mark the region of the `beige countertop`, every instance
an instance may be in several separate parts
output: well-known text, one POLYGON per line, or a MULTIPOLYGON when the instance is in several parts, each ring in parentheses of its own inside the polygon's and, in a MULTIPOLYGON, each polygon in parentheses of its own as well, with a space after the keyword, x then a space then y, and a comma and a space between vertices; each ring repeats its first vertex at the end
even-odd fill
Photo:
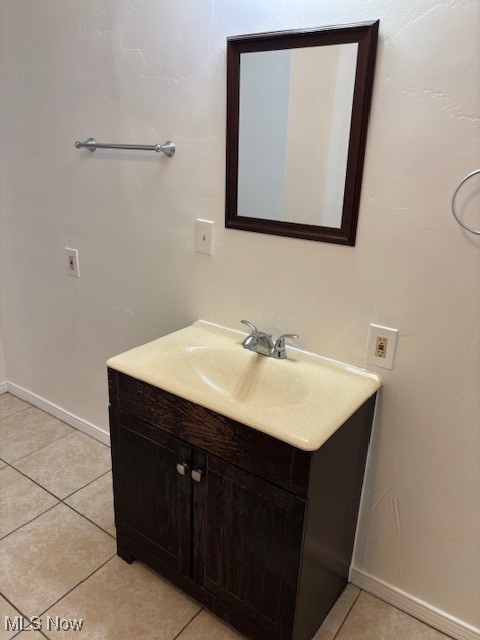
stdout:
POLYGON ((109 367, 229 417, 303 450, 316 450, 381 386, 381 377, 365 370, 287 346, 287 359, 279 360, 261 355, 242 348, 244 333, 199 320, 191 326, 113 357, 106 362, 109 367))

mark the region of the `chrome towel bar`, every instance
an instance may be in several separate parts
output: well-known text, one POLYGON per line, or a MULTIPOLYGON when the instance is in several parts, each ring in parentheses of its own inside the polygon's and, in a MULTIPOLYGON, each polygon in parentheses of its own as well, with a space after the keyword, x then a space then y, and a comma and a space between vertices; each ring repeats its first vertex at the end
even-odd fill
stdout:
POLYGON ((167 141, 162 144, 148 145, 128 144, 98 143, 94 138, 90 137, 86 141, 82 142, 79 141, 75 142, 75 148, 85 148, 93 152, 97 149, 113 149, 136 150, 163 152, 166 156, 171 157, 175 154, 175 143, 171 141, 167 141))

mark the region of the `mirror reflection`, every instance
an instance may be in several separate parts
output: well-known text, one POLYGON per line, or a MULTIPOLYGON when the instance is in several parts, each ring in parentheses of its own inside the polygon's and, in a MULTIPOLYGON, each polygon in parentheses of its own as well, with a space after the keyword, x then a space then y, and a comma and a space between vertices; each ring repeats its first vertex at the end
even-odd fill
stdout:
POLYGON ((240 55, 239 125, 238 139, 238 216, 323 226, 338 229, 342 226, 342 218, 358 47, 356 43, 264 51, 247 52, 240 55))

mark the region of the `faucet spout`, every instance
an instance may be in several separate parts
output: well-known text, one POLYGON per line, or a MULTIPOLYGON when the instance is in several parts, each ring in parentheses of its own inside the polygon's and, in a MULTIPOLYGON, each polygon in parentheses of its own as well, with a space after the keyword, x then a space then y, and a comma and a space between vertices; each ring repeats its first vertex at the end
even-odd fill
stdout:
POLYGON ((242 343, 242 346, 247 349, 253 350, 256 346, 258 342, 258 340, 255 336, 251 335, 250 335, 246 337, 242 343))
POLYGON ((242 346, 247 349, 254 352, 271 357, 282 359, 286 358, 285 340, 288 339, 298 338, 297 334, 285 334, 279 337, 275 343, 273 342, 272 335, 258 330, 254 324, 245 320, 240 321, 250 327, 251 333, 242 341, 242 346))
POLYGON ((257 331, 251 334, 243 341, 242 345, 246 348, 252 351, 265 355, 270 356, 274 350, 274 346, 271 334, 267 334, 263 332, 257 331))

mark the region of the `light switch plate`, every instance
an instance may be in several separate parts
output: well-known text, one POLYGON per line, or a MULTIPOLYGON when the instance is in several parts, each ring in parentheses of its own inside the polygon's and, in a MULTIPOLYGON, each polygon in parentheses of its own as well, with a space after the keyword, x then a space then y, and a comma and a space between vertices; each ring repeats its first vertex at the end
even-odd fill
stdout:
POLYGON ((80 277, 79 262, 78 250, 73 248, 65 247, 64 249, 66 260, 66 264, 67 274, 71 276, 79 278, 80 277))
POLYGON ((392 370, 393 369, 399 331, 396 329, 374 324, 370 324, 370 328, 367 345, 366 363, 392 370))
POLYGON ((196 219, 195 232, 195 251, 201 253, 212 255, 213 221, 210 221, 202 219, 196 219))

